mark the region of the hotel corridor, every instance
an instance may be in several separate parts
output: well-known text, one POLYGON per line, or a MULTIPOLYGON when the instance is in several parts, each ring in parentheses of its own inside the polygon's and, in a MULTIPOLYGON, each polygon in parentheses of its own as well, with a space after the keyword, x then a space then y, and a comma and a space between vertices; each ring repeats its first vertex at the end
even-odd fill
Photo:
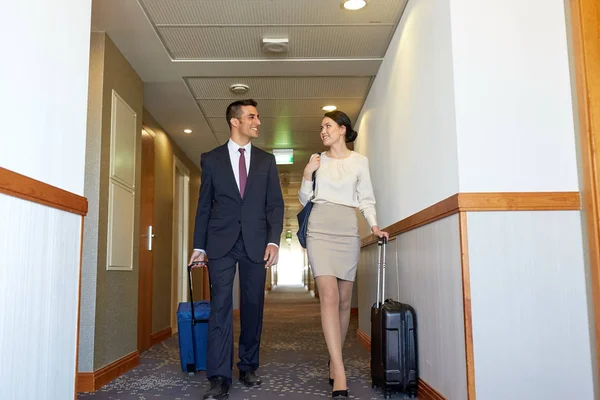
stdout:
MULTIPOLYGON (((234 379, 229 398, 233 400, 258 399, 263 400, 280 398, 297 399, 327 398, 331 396, 331 388, 327 380, 327 353, 320 325, 319 302, 301 287, 277 287, 266 296, 264 324, 261 351, 261 365, 259 372, 264 381, 262 388, 247 389, 237 381, 237 370, 234 370, 234 379)), ((141 355, 141 361, 139 366, 94 393, 79 394, 78 399, 110 400, 135 400, 160 398, 167 399, 201 399, 208 383, 202 371, 191 377, 181 371, 179 364, 179 356, 176 335, 166 341, 156 345, 141 355)), ((371 389, 369 355, 356 338, 357 318, 352 316, 344 353, 351 398, 367 400, 384 398, 382 392, 371 389)), ((237 357, 238 318, 234 318, 236 349, 234 353, 237 357)), ((399 394, 394 394, 393 399, 404 398, 399 394)))

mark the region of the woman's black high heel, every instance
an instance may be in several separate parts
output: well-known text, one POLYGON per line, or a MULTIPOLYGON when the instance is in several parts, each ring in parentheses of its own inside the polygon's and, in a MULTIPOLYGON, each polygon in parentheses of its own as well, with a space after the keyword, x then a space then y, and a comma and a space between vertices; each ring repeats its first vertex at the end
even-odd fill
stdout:
MULTIPOLYGON (((330 376, 329 378, 329 383, 332 387, 334 383, 334 378, 333 380, 330 376)), ((327 366, 328 364, 328 373, 329 375, 330 361, 329 359, 327 366)))
POLYGON ((332 392, 332 398, 338 398, 340 399, 349 398, 348 390, 337 390, 332 392))

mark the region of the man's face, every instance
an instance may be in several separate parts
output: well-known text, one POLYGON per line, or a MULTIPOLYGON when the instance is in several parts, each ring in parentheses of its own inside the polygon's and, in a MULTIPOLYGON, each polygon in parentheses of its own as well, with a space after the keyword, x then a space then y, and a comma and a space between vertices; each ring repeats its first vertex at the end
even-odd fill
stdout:
POLYGON ((238 121, 237 128, 239 134, 250 139, 258 138, 259 134, 258 129, 261 124, 258 113, 256 107, 252 106, 241 106, 242 114, 240 118, 237 118, 238 121))

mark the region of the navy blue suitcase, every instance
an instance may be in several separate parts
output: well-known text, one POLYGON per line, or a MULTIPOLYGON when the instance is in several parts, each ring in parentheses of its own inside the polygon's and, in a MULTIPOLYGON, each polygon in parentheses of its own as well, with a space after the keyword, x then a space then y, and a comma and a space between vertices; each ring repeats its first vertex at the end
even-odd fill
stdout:
POLYGON ((206 370, 207 341, 208 337, 208 321, 210 314, 210 303, 207 301, 193 301, 193 289, 191 271, 188 267, 190 290, 190 302, 185 302, 179 303, 177 312, 180 360, 182 371, 186 372, 191 375, 200 370, 206 370))

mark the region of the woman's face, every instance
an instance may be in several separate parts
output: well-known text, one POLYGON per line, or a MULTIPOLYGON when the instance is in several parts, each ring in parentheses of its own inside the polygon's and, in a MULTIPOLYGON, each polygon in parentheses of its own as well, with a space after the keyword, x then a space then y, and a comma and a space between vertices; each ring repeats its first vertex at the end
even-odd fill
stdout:
POLYGON ((325 146, 330 147, 339 141, 345 142, 345 136, 346 130, 345 126, 338 125, 335 121, 328 117, 324 117, 321 124, 321 129, 320 136, 322 141, 325 146))

